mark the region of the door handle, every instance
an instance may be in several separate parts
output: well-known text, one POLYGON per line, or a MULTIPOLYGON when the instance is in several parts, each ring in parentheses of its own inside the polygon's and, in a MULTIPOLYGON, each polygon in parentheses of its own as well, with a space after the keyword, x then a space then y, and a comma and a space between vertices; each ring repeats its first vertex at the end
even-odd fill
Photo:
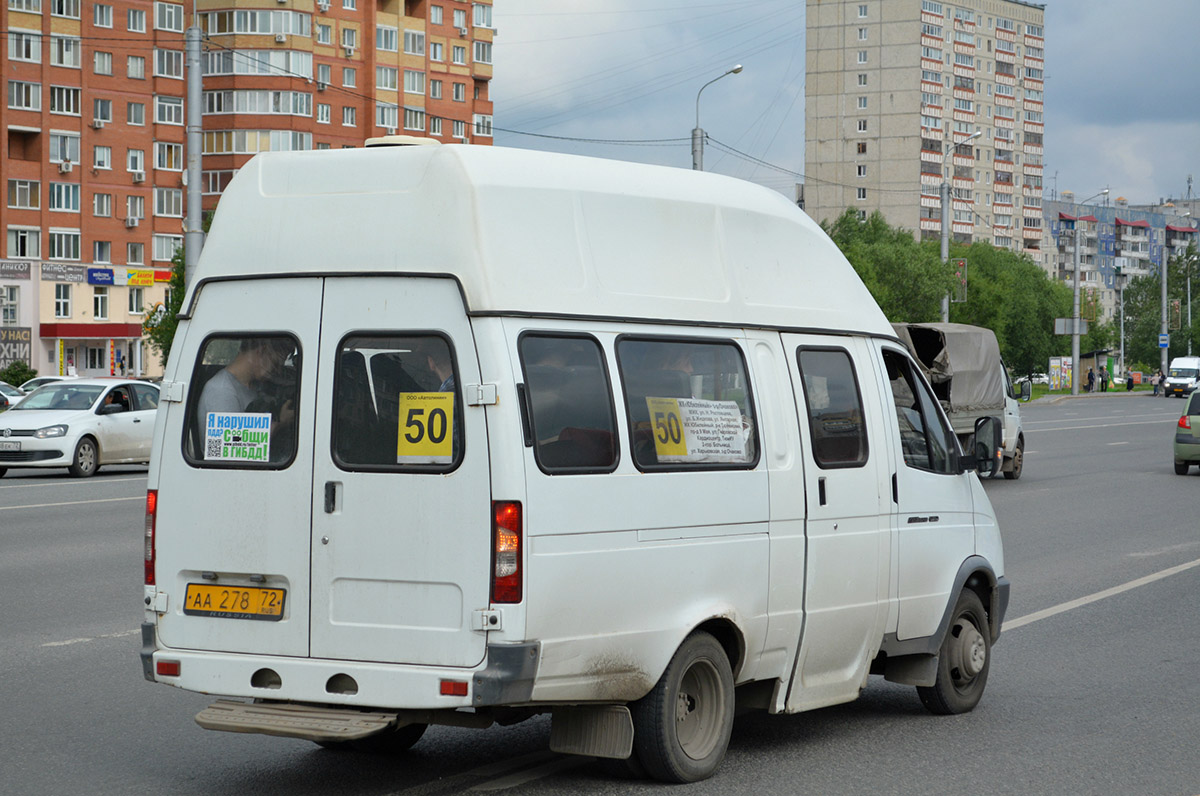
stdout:
POLYGON ((819 477, 818 482, 819 505, 823 506, 826 505, 826 488, 825 477, 819 477))
POLYGON ((325 482, 324 509, 325 513, 330 514, 334 513, 336 506, 337 483, 332 481, 325 482))

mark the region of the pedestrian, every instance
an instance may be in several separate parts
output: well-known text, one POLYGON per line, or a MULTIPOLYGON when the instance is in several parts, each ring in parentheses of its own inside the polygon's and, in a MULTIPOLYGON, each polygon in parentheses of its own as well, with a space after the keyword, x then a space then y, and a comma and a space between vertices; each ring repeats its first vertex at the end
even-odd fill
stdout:
POLYGON ((1087 378, 1087 382, 1086 391, 1090 393, 1093 391, 1095 382, 1095 375, 1093 367, 1089 367, 1087 378))
POLYGON ((1107 370, 1106 366, 1102 366, 1100 370, 1100 392, 1106 392, 1110 377, 1109 373, 1107 370))
POLYGON ((1161 381, 1161 370, 1152 375, 1150 380, 1153 388, 1153 397, 1157 397, 1159 393, 1161 381))
POLYGON ((1133 390, 1134 384, 1134 378, 1132 372, 1127 372, 1126 379, 1126 388, 1127 392, 1133 390))

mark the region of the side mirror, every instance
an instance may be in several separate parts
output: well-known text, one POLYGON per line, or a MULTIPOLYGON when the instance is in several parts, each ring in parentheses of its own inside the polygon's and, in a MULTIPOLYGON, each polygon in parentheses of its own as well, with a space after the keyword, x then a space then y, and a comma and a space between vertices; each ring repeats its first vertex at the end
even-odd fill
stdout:
POLYGON ((971 444, 971 451, 962 458, 963 470, 975 469, 980 476, 991 475, 999 471, 1002 459, 1002 426, 999 418, 990 416, 977 419, 971 444))
POLYGON ((1020 401, 1024 402, 1028 402, 1031 400, 1032 390, 1032 384, 1031 380, 1027 379, 1021 383, 1020 401))

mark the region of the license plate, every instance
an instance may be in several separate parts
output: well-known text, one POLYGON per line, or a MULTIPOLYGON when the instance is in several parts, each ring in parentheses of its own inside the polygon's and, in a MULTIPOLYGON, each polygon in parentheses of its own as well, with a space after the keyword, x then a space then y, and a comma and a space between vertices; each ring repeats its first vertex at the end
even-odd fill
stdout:
POLYGON ((0 441, 0 451, 6 451, 19 452, 21 449, 21 441, 0 441))
POLYGON ((282 619, 286 590, 273 588, 216 585, 189 583, 186 590, 183 612, 189 615, 268 621, 278 621, 282 619))

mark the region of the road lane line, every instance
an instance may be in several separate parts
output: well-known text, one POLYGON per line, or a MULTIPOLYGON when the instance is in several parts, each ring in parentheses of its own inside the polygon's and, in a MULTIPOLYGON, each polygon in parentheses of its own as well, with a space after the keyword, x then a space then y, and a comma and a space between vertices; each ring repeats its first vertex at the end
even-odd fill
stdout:
POLYGON ((62 641, 44 643, 39 646, 43 647, 55 647, 68 646, 81 643, 85 643, 101 639, 122 638, 138 634, 141 630, 131 630, 99 635, 94 637, 89 637, 70 639, 62 641))
POLYGON ((1129 441, 1121 441, 1115 442, 1107 443, 1107 446, 1115 446, 1126 445, 1130 444, 1129 441))
POLYGON ((33 504, 13 506, 0 506, 0 511, 9 510, 26 509, 61 506, 82 505, 96 503, 118 502, 125 501, 146 501, 145 495, 140 496, 96 499, 90 500, 61 502, 53 503, 33 504))
POLYGON ((473 786, 469 789, 474 792, 492 792, 519 786, 567 770, 593 762, 595 758, 578 756, 568 756, 546 764, 473 786))
POLYGON ((1030 431, 1039 434, 1060 431, 1070 431, 1097 428, 1107 428, 1123 426, 1142 425, 1154 425, 1165 426, 1168 424, 1173 424, 1172 418, 1163 418, 1158 420, 1114 423, 1106 423, 1087 425, 1061 426, 1062 427, 1030 429, 1030 431))
MULTIPOLYGON (((73 482, 65 482, 61 480, 45 481, 35 483, 23 484, 12 484, 0 485, 0 490, 6 489, 29 488, 43 487, 44 488, 63 488, 65 484, 73 482)), ((91 485, 98 485, 136 481, 142 481, 146 480, 147 476, 138 477, 94 480, 87 483, 91 485)))
POLYGON ((1166 569, 1093 594, 1044 609, 1004 623, 1003 630, 1010 630, 1108 598, 1157 581, 1199 566, 1200 558, 1190 562, 1166 569))

